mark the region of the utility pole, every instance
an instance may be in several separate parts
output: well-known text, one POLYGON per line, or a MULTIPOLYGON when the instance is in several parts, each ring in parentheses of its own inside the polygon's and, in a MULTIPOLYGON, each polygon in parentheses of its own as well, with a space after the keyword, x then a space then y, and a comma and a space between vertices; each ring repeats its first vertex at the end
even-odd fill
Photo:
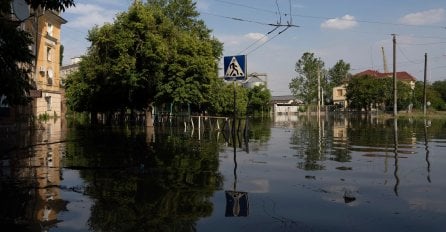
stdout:
POLYGON ((397 82, 396 65, 396 35, 394 34, 392 34, 393 38, 393 84, 394 102, 394 117, 397 117, 397 82))
POLYGON ((320 80, 320 68, 318 63, 317 72, 317 76, 318 80, 317 78, 318 83, 317 88, 318 95, 317 96, 317 114, 318 118, 320 117, 321 101, 321 90, 320 83, 321 85, 320 80))
POLYGON ((427 102, 426 91, 427 73, 427 53, 425 53, 425 57, 424 70, 424 78, 423 93, 423 97, 424 101, 423 102, 423 111, 424 117, 426 117, 427 105, 426 107, 427 102))
POLYGON ((383 69, 384 73, 388 73, 388 67, 386 58, 384 48, 382 45, 381 50, 382 48, 383 63, 383 69))

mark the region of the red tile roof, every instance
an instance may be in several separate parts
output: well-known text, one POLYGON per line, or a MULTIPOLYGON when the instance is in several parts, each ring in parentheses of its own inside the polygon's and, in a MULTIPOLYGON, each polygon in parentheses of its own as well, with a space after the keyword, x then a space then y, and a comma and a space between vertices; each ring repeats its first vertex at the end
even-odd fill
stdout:
MULTIPOLYGON (((382 73, 375 70, 369 70, 371 69, 355 74, 354 77, 362 76, 367 75, 372 76, 378 78, 388 78, 393 76, 393 73, 382 73)), ((416 78, 404 71, 400 72, 396 72, 397 79, 401 81, 408 82, 412 81, 416 82, 416 78)))

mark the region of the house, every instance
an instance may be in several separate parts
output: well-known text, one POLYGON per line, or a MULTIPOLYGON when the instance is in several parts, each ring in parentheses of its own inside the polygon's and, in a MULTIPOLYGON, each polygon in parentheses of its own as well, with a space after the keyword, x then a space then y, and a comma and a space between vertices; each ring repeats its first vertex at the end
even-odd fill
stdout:
MULTIPOLYGON (((332 93, 333 103, 340 106, 345 109, 348 105, 347 99, 346 96, 346 92, 347 84, 342 84, 342 85, 334 87, 332 93)), ((352 79, 353 78, 356 78, 364 76, 371 76, 377 78, 391 78, 393 77, 393 73, 382 73, 378 71, 374 70, 366 70, 353 75, 352 79)), ((412 89, 415 87, 416 78, 404 71, 400 71, 402 72, 396 72, 396 76, 397 80, 401 81, 410 85, 412 89)))
MULTIPOLYGON (((382 73, 375 70, 366 70, 364 71, 353 75, 353 78, 366 75, 378 78, 391 78, 393 77, 393 73, 382 73)), ((416 80, 416 78, 404 71, 400 71, 402 72, 396 72, 396 76, 397 80, 398 80, 411 85, 411 86, 415 84, 416 80)))
POLYGON ((297 99, 292 95, 287 95, 283 96, 272 96, 271 99, 270 103, 271 107, 271 112, 275 115, 287 115, 298 114, 300 105, 302 105, 303 101, 297 99))
POLYGON ((342 85, 334 87, 332 91, 333 91, 332 94, 333 104, 343 109, 347 108, 348 106, 348 104, 346 96, 346 92, 347 84, 342 84, 342 85))

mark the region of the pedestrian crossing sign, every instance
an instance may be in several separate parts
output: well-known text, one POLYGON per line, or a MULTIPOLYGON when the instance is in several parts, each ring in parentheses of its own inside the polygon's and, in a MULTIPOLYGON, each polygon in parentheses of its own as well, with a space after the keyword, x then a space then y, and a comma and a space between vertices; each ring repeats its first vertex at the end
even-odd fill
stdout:
POLYGON ((226 80, 232 80, 236 79, 237 80, 241 80, 246 79, 246 55, 238 55, 236 56, 225 56, 224 59, 224 76, 226 80))

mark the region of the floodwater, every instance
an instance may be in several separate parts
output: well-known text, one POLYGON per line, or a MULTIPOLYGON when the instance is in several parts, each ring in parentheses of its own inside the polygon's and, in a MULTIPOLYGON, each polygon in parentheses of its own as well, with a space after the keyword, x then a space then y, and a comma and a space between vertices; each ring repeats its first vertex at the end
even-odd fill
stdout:
POLYGON ((93 129, 57 120, 45 123, 36 131, 10 133, 1 137, 0 154, 0 226, 15 231, 446 231, 446 120, 384 119, 369 117, 334 115, 320 117, 277 117, 273 119, 251 119, 248 124, 249 132, 244 134, 245 120, 238 125, 241 132, 234 135, 226 130, 220 120, 218 131, 216 122, 208 119, 194 125, 167 122, 151 129, 136 127, 132 128, 102 127, 93 129))

